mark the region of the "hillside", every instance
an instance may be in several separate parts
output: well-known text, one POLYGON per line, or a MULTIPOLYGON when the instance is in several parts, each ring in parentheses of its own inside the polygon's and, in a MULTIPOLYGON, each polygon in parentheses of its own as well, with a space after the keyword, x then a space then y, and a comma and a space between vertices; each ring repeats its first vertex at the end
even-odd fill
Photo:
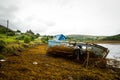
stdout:
POLYGON ((120 41, 120 34, 117 35, 111 36, 109 36, 102 39, 102 40, 109 41, 107 40, 114 41, 120 41))
POLYGON ((94 42, 98 41, 96 42, 103 41, 110 41, 115 42, 116 41, 120 41, 120 34, 116 34, 118 35, 108 36, 99 36, 85 35, 67 35, 67 40, 72 41, 76 41, 89 42, 94 42))
POLYGON ((4 26, 0 25, 0 33, 6 33, 6 30, 8 30, 8 32, 14 32, 14 31, 8 28, 8 29, 4 26))
POLYGON ((67 39, 78 41, 93 41, 102 39, 106 36, 98 36, 86 35, 67 35, 67 39))
POLYGON ((10 36, 15 34, 16 33, 12 30, 8 28, 8 29, 4 26, 0 25, 0 34, 6 34, 6 31, 9 36, 10 36))

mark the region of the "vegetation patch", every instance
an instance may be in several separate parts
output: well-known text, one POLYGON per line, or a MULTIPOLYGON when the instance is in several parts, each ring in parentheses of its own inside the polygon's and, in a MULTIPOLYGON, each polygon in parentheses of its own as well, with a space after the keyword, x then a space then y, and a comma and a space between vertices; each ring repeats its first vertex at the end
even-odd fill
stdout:
POLYGON ((6 44, 3 40, 0 40, 0 52, 2 52, 5 47, 5 43, 6 44))
POLYGON ((4 59, 6 57, 4 55, 0 54, 0 59, 4 59))
POLYGON ((29 36, 25 36, 24 39, 24 43, 30 43, 30 41, 31 41, 29 36))

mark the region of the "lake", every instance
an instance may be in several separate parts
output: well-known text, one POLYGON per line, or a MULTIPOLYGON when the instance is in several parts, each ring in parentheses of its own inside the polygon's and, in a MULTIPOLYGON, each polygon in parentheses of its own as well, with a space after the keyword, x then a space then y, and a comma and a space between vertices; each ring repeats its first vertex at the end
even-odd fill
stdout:
POLYGON ((109 49, 109 55, 108 53, 107 57, 109 60, 108 59, 107 64, 112 66, 113 67, 120 68, 120 44, 98 44, 105 47, 109 49), (116 60, 117 60, 117 61, 116 62, 116 60))
POLYGON ((107 56, 107 58, 114 59, 116 59, 120 61, 120 44, 98 44, 101 45, 109 49, 110 52, 109 53, 107 56))

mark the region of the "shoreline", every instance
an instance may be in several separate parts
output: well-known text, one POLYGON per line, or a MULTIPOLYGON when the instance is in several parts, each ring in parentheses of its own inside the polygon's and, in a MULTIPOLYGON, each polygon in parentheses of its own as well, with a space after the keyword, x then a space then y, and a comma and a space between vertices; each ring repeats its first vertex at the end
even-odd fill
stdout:
POLYGON ((101 44, 120 44, 120 41, 96 41, 92 43, 101 44))

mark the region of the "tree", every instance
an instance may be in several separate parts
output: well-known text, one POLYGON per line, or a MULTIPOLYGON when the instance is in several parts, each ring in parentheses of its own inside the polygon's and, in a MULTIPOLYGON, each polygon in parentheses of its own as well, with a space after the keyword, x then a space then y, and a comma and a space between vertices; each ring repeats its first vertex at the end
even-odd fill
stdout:
POLYGON ((48 37, 47 36, 43 36, 41 39, 41 40, 43 43, 47 43, 48 41, 48 37))
POLYGON ((27 29, 26 34, 30 35, 34 35, 34 34, 32 30, 28 30, 27 29))
POLYGON ((21 31, 19 30, 15 31, 21 33, 21 31))
POLYGON ((40 34, 38 33, 34 36, 36 36, 36 38, 40 37, 40 34))

